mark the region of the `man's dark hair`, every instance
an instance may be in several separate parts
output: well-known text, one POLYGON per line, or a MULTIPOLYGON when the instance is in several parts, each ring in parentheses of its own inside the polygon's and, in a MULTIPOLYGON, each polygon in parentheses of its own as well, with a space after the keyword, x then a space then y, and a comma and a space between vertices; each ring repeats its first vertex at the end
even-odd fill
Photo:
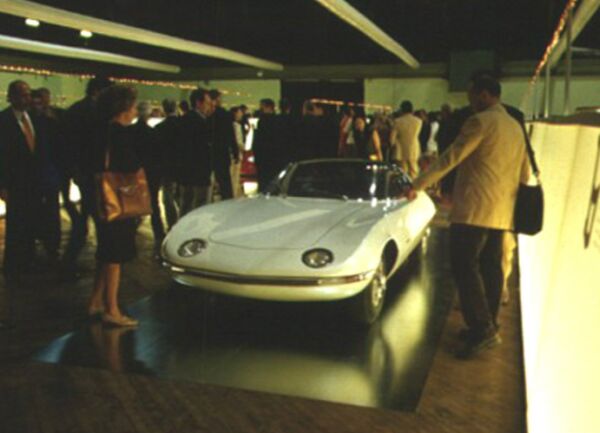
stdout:
POLYGON ((16 95, 18 91, 18 87, 23 84, 27 85, 26 81, 20 80, 15 80, 10 83, 7 92, 8 99, 16 95))
POLYGON ((345 115, 350 115, 355 110, 350 105, 346 104, 344 104, 341 108, 341 113, 345 115))
POLYGON ((413 110, 413 105, 411 101, 407 100, 404 100, 400 105, 400 111, 403 113, 411 113, 413 110))
POLYGON ((196 108, 196 103, 204 100, 207 94, 210 98, 210 94, 209 91, 203 88, 199 87, 198 88, 192 91, 190 95, 190 102, 191 108, 192 110, 196 108))
POLYGON ((135 88, 131 86, 115 84, 101 91, 98 96, 97 107, 99 119, 104 122, 108 122, 109 121, 119 114, 128 110, 134 105, 137 97, 137 92, 135 88))
POLYGON ((185 112, 187 112, 191 109, 190 108, 188 101, 184 100, 181 100, 179 104, 180 109, 185 112))
POLYGON ((162 101, 162 106, 165 113, 166 114, 171 114, 176 113, 177 109, 177 102, 173 99, 167 98, 162 101))
POLYGON ((492 96, 499 97, 501 94, 501 86, 498 80, 492 72, 486 71, 477 71, 472 75, 471 80, 472 88, 474 92, 479 94, 483 91, 488 91, 492 96))
POLYGON ((210 97, 214 100, 218 99, 222 94, 218 89, 211 89, 209 92, 210 97))
POLYGON ((93 96, 97 94, 103 90, 113 85, 112 81, 105 77, 97 76, 97 77, 90 79, 87 84, 86 91, 86 96, 93 96))
POLYGON ((280 112, 283 113, 288 112, 286 111, 291 110, 292 106, 290 100, 286 98, 282 98, 279 103, 280 112))
POLYGON ((241 107, 239 106, 233 106, 235 107, 231 107, 229 111, 230 111, 231 114, 234 114, 238 112, 239 111, 241 111, 241 107))
POLYGON ((32 99, 37 98, 41 99, 43 96, 43 94, 41 90, 39 89, 35 89, 31 91, 31 97, 32 99))
POLYGON ((265 98, 260 100, 260 105, 263 105, 272 108, 274 111, 275 107, 275 102, 273 101, 274 100, 269 98, 265 98))
POLYGON ((357 106, 354 111, 355 111, 355 117, 359 117, 365 119, 366 121, 366 113, 364 108, 365 107, 357 106))

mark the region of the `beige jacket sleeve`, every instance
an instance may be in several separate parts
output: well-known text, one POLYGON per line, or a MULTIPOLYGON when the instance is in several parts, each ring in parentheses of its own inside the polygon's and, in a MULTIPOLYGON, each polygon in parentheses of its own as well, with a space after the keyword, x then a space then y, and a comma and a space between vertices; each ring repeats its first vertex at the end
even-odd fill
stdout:
POLYGON ((471 116, 465 123, 461 129, 460 134, 447 150, 434 162, 430 168, 415 179, 412 186, 416 190, 422 190, 431 185, 437 182, 473 152, 477 149, 483 138, 483 128, 480 120, 475 116, 471 116))

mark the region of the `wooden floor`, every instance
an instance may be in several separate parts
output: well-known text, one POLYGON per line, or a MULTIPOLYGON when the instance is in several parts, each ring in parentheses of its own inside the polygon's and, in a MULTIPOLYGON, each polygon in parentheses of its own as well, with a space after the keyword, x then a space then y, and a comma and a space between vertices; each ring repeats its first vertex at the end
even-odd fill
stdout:
MULTIPOLYGON (((472 361, 458 361, 450 354, 462 324, 459 310, 451 312, 417 412, 409 413, 364 408, 200 384, 163 380, 147 376, 128 375, 102 370, 31 362, 31 355, 52 340, 72 330, 82 312, 91 287, 93 263, 93 246, 86 249, 82 262, 90 268, 84 278, 74 283, 64 283, 49 278, 47 273, 42 276, 31 275, 22 289, 12 295, 16 325, 13 331, 0 331, 0 433, 61 432, 109 433, 136 432, 194 432, 303 433, 328 432, 519 433, 524 432, 525 411, 520 332, 520 312, 516 293, 501 315, 503 345, 472 361)), ((167 277, 147 252, 124 271, 126 280, 121 296, 125 304, 153 293, 163 287, 167 277)), ((140 240, 140 251, 151 251, 151 242, 145 227, 140 240)), ((0 288, 0 315, 6 307, 7 298, 6 287, 0 288)))

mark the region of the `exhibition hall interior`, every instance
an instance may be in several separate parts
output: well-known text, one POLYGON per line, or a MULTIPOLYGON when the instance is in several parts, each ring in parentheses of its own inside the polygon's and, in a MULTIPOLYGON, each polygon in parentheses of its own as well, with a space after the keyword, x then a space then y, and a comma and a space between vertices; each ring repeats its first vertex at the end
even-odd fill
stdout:
POLYGON ((599 277, 600 251, 600 0, 419 0, 0 0, 0 421, 1 433, 368 433, 600 433, 599 277))

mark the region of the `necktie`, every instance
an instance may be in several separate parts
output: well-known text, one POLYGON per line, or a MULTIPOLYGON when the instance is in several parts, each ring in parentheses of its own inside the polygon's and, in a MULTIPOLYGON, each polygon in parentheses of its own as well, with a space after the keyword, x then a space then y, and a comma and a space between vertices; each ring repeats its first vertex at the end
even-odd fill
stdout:
POLYGON ((27 145, 31 152, 33 153, 35 149, 35 140, 30 122, 27 116, 23 114, 22 121, 22 129, 26 139, 27 145))

